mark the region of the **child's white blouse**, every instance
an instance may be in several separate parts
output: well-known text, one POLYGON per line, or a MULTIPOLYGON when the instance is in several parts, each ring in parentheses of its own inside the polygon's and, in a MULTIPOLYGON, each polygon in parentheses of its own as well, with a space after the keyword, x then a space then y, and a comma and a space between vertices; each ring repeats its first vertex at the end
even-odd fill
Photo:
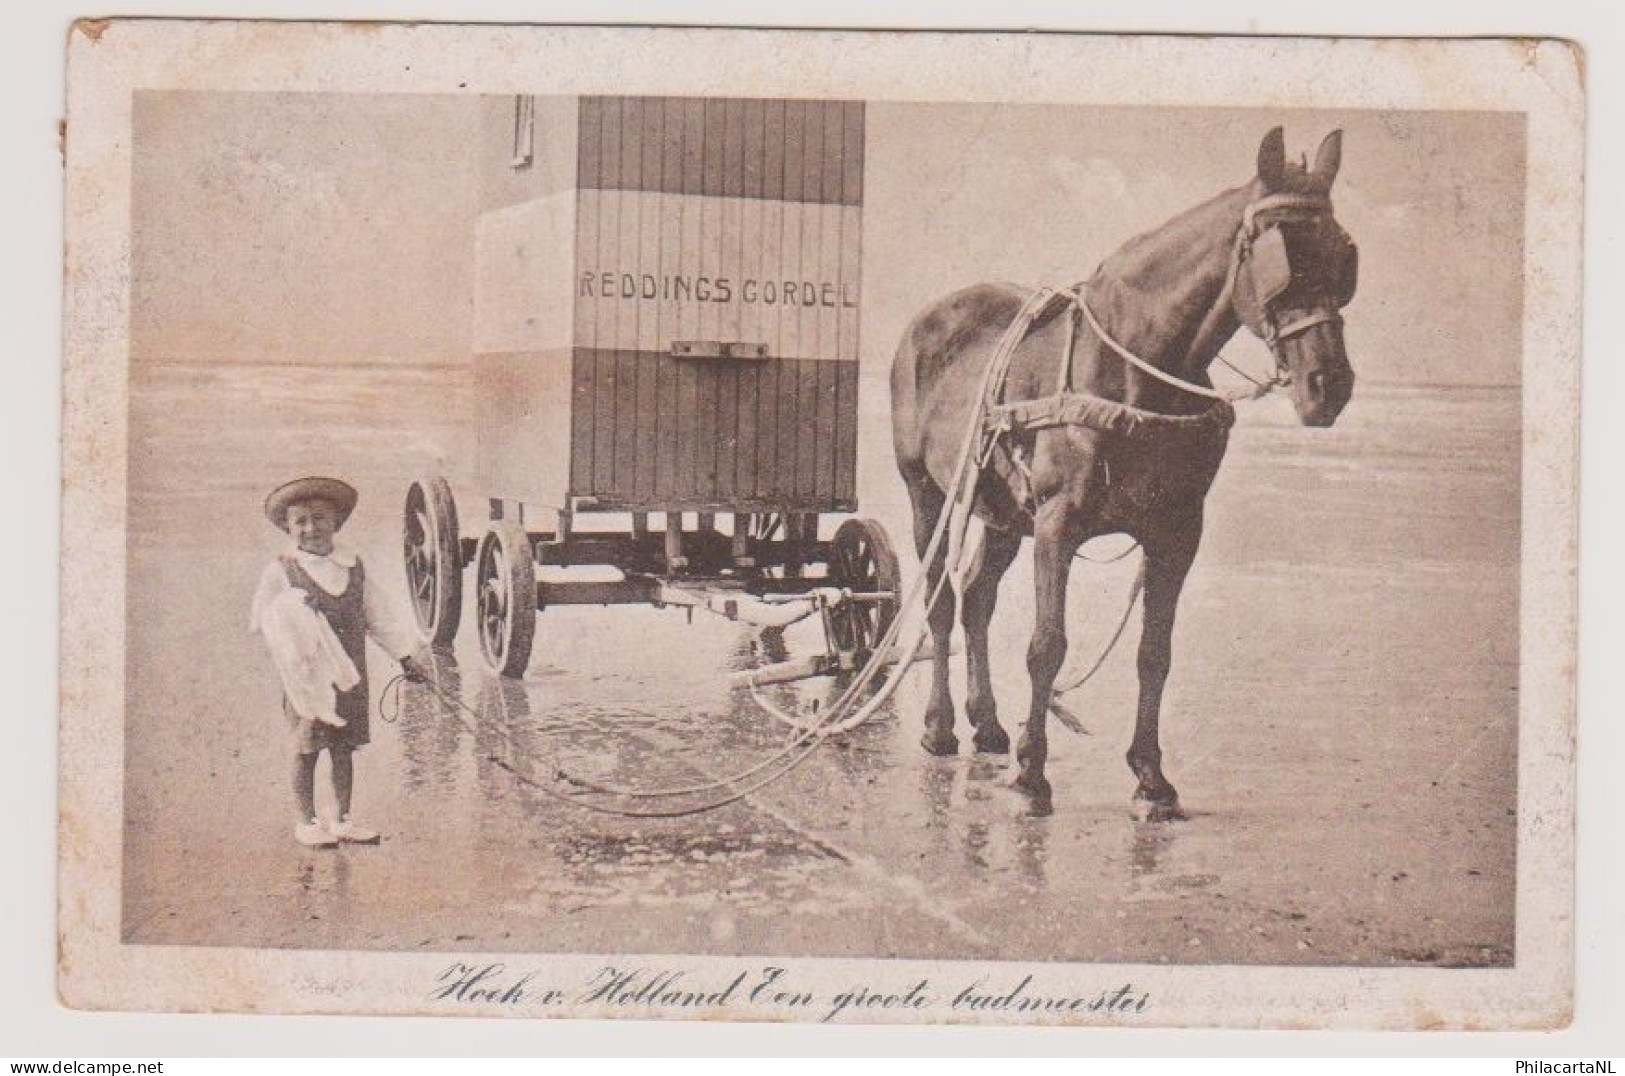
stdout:
MULTIPOLYGON (((378 585, 363 585, 362 608, 367 634, 396 660, 414 654, 418 645, 415 636, 405 629, 378 585)), ((331 596, 340 596, 348 586, 350 569, 361 562, 359 555, 346 547, 337 547, 327 556, 313 554, 294 546, 286 553, 303 568, 313 581, 331 596)), ((263 614, 273 600, 291 587, 280 559, 271 562, 262 574, 252 603, 250 629, 260 633, 263 614)))

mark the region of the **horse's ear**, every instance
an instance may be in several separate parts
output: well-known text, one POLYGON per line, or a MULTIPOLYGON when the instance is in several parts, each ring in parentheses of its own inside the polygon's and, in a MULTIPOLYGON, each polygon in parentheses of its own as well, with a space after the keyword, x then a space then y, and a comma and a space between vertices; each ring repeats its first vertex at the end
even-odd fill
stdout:
POLYGON ((1277 191, 1282 185, 1285 170, 1284 133, 1282 128, 1278 126, 1273 128, 1265 135, 1260 143, 1257 160, 1257 174, 1267 191, 1277 191))
POLYGON ((1329 190, 1340 168, 1342 135, 1342 130, 1335 130, 1327 135, 1319 147, 1311 175, 1323 189, 1329 190))

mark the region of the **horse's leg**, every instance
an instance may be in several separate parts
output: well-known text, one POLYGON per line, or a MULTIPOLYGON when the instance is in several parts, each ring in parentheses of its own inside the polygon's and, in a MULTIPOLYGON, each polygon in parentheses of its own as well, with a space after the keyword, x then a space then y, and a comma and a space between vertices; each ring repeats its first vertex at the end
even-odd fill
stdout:
POLYGON ((1052 697, 1053 685, 1066 656, 1065 602, 1070 567, 1080 540, 1073 535, 1068 514, 1069 506, 1059 497, 1040 507, 1034 531, 1035 630, 1026 656, 1032 691, 1029 713, 1018 742, 1017 757, 1020 767, 1015 786, 1031 797, 1034 813, 1047 814, 1051 809, 1051 786, 1044 773, 1047 756, 1046 719, 1052 697))
MULTIPOLYGON (((932 687, 925 715, 925 730, 921 742, 926 751, 935 755, 957 754, 958 742, 954 732, 954 710, 949 678, 949 660, 956 599, 952 585, 944 585, 936 602, 929 609, 928 618, 934 649, 932 687)), ((943 541, 929 564, 925 559, 931 539, 946 502, 945 494, 927 474, 909 475, 907 483, 913 508, 916 547, 924 574, 927 600, 945 572, 947 542, 943 541)))
POLYGON ((1009 736, 998 721, 996 703, 992 688, 988 652, 988 630, 995 606, 1000 582, 1019 551, 1023 536, 989 527, 986 531, 980 560, 973 575, 966 581, 961 616, 966 633, 968 677, 967 714, 975 730, 974 743, 977 751, 1003 754, 1009 750, 1009 736))
POLYGON ((1137 814, 1146 820, 1163 821, 1180 818, 1177 792, 1162 772, 1159 736, 1159 720, 1163 691, 1171 665, 1171 644, 1177 606, 1185 579, 1201 539, 1201 518, 1166 541, 1146 542, 1144 566, 1144 620, 1138 658, 1140 689, 1135 733, 1126 761, 1139 781, 1133 799, 1137 814))

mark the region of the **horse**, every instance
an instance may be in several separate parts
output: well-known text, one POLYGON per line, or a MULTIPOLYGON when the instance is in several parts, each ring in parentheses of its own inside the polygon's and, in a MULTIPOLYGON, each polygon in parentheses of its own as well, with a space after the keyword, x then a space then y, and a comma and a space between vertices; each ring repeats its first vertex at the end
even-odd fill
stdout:
MULTIPOLYGON (((987 635, 1001 579, 1029 535, 1033 538, 1035 623, 1026 657, 1032 693, 1016 751, 1019 770, 1014 782, 1035 814, 1051 813, 1046 717, 1067 648, 1064 611, 1070 565, 1083 542, 1103 534, 1125 533, 1142 547, 1143 622, 1138 654, 1139 703, 1127 763, 1138 783, 1131 801, 1135 817, 1163 822, 1183 817, 1177 791, 1163 771, 1159 720, 1179 596, 1202 538, 1205 500, 1224 455, 1234 414, 1207 374, 1222 347, 1244 325, 1267 344, 1275 360, 1274 386, 1285 386, 1303 426, 1332 425, 1353 395, 1354 374, 1345 350, 1341 310, 1353 298, 1358 251, 1334 217, 1329 194, 1341 163, 1342 132, 1333 130, 1319 146, 1313 165, 1287 162, 1281 127, 1261 139, 1253 178, 1124 243, 1064 302, 1037 316, 1010 357, 1001 403, 1070 398, 1133 420, 1107 423, 1062 418, 1011 431, 974 480, 973 513, 984 523, 981 550, 965 571, 960 588, 968 670, 966 708, 977 752, 1007 754, 1010 738, 1000 723, 990 679, 987 635)), ((1033 289, 985 282, 940 298, 911 319, 896 352, 891 379, 894 450, 911 501, 916 544, 923 563, 953 486, 951 478, 968 423, 986 422, 990 409, 984 377, 1008 327, 1023 312, 1033 289)), ((934 666, 921 744, 933 756, 958 752, 948 661, 956 600, 954 587, 938 586, 946 555, 940 544, 925 569, 934 666)))

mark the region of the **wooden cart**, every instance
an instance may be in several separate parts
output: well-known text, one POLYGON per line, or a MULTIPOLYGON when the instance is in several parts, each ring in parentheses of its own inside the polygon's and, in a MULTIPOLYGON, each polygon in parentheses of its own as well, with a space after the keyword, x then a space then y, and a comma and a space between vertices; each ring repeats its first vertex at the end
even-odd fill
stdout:
POLYGON ((404 540, 407 576, 418 627, 431 644, 449 645, 459 625, 464 568, 472 564, 476 624, 485 661, 502 675, 521 676, 533 648, 538 611, 556 605, 638 603, 697 607, 769 626, 822 615, 830 648, 823 665, 849 665, 871 650, 896 613, 898 570, 890 540, 877 522, 853 518, 825 526, 826 516, 854 512, 865 107, 856 102, 669 98, 528 98, 492 100, 485 117, 475 249, 474 372, 478 428, 477 477, 489 515, 481 537, 464 537, 450 485, 443 476, 422 479, 406 493, 404 540), (574 581, 547 570, 591 565, 618 569, 618 580, 574 581))

